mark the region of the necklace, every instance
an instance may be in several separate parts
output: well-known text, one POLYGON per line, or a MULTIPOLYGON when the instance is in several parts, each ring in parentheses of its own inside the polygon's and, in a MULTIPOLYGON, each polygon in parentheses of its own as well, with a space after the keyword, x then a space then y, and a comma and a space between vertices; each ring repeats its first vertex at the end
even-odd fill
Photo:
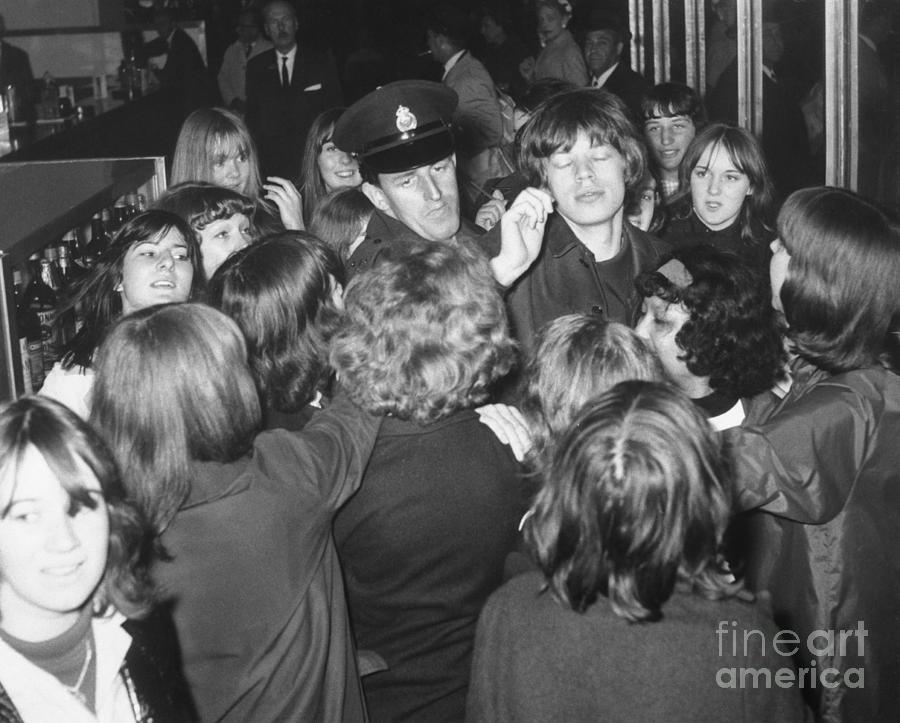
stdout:
POLYGON ((78 678, 73 686, 64 685, 69 692, 82 704, 86 705, 87 699, 86 695, 80 690, 83 684, 93 657, 93 649, 90 643, 90 639, 85 641, 85 658, 78 678))

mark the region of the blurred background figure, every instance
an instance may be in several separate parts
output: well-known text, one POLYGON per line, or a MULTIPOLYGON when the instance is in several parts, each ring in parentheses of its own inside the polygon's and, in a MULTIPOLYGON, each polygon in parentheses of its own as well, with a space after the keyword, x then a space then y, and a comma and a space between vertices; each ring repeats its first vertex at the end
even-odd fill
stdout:
POLYGON ((13 86, 15 93, 15 105, 11 119, 23 121, 29 121, 33 119, 34 111, 34 79, 29 57, 27 52, 2 40, 6 34, 6 26, 4 17, 0 12, 0 93, 4 92, 9 85, 13 86))
POLYGON ((271 48, 273 43, 261 35, 261 20, 257 11, 248 9, 241 12, 237 19, 236 30, 238 37, 226 50, 217 77, 219 89, 225 106, 237 112, 243 113, 246 103, 246 69, 248 60, 271 48))

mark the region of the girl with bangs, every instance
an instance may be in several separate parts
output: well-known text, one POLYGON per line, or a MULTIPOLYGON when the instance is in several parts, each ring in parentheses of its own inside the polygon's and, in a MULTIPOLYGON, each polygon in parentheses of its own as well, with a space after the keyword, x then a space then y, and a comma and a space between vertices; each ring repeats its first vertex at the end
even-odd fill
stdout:
POLYGON ((738 255, 755 267, 765 267, 770 256, 768 246, 774 237, 772 219, 774 200, 774 191, 761 147, 755 137, 744 129, 717 123, 700 130, 687 149, 680 167, 682 186, 690 189, 690 197, 672 205, 669 212, 670 219, 661 234, 662 238, 677 247, 708 244, 738 255))
POLYGON ((40 393, 63 403, 85 419, 89 416, 89 395, 94 380, 93 356, 108 330, 118 318, 155 304, 183 302, 203 292, 204 280, 198 243, 190 226, 177 215, 163 210, 153 209, 128 219, 116 233, 109 247, 100 256, 95 267, 81 279, 61 305, 58 314, 65 314, 79 306, 85 323, 65 348, 61 359, 47 376, 40 393))
POLYGON ((804 691, 819 720, 885 720, 896 717, 896 692, 900 684, 900 576, 896 565, 900 543, 900 377, 898 280, 900 276, 900 231, 895 218, 874 203, 850 191, 834 188, 810 188, 792 193, 778 217, 778 238, 772 242, 770 273, 774 307, 784 315, 790 347, 794 354, 791 390, 774 408, 762 411, 736 432, 738 509, 753 511, 744 516, 746 578, 750 588, 771 593, 776 622, 805 640, 814 630, 843 643, 802 645, 795 653, 796 663, 822 679, 804 691))
POLYGON ((333 527, 346 582, 349 606, 358 646, 381 657, 386 665, 362 678, 369 714, 372 721, 423 720, 460 720, 463 716, 475 627, 482 604, 503 579, 505 558, 516 547, 518 522, 529 501, 529 489, 517 478, 518 467, 511 453, 479 420, 474 407, 486 399, 492 385, 510 370, 514 359, 501 298, 485 258, 446 244, 417 244, 398 255, 386 251, 375 266, 352 278, 345 292, 345 321, 332 340, 331 361, 342 386, 367 411, 387 414, 366 471, 361 489, 338 514, 333 527))
POLYGON ((190 114, 181 126, 173 157, 170 184, 174 185, 189 181, 200 181, 219 185, 248 197, 256 206, 255 224, 265 231, 300 230, 304 228, 301 197, 292 180, 272 176, 261 180, 257 150, 245 122, 238 114, 224 108, 201 108, 190 114))
POLYGON ((557 317, 572 313, 597 313, 607 320, 632 325, 636 319, 642 302, 631 281, 642 271, 654 268, 667 246, 625 220, 626 189, 636 189, 645 171, 644 147, 621 100, 606 91, 584 88, 554 95, 538 108, 521 132, 518 165, 532 186, 547 190, 555 203, 555 212, 547 221, 542 248, 534 264, 513 287, 507 298, 513 329, 526 352, 534 348, 536 331, 557 317))
POLYGON ((203 182, 186 182, 170 187, 153 206, 176 214, 186 221, 196 234, 200 249, 204 280, 208 281, 227 258, 248 245, 259 235, 253 223, 254 205, 247 197, 223 187, 203 182))
POLYGON ((61 404, 41 397, 24 397, 0 409, 0 718, 11 723, 42 723, 52 721, 119 723, 159 720, 178 722, 195 720, 178 661, 173 633, 162 626, 161 616, 142 622, 155 600, 148 573, 150 538, 144 519, 127 499, 115 463, 103 442, 89 426, 61 404))
POLYGON ((586 404, 540 466, 544 482, 523 532, 539 570, 515 577, 489 599, 479 620, 466 721, 709 720, 803 720, 803 706, 797 689, 728 686, 722 671, 750 668, 769 678, 784 664, 769 643, 778 631, 768 615, 731 581, 721 557, 722 540, 730 516, 729 463, 720 440, 688 399, 668 385, 647 381, 623 381, 586 404))

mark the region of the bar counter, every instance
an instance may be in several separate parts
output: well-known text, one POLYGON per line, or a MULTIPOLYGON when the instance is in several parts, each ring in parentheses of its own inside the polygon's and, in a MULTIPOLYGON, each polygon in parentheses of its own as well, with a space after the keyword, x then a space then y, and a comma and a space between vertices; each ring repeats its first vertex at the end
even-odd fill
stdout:
POLYGON ((73 115, 65 119, 40 120, 25 124, 12 124, 10 129, 11 137, 17 146, 16 150, 0 157, 0 162, 12 162, 148 156, 165 156, 170 162, 184 111, 172 89, 155 88, 141 97, 128 101, 111 98, 81 100, 76 104, 84 110, 84 117, 80 119, 73 115))

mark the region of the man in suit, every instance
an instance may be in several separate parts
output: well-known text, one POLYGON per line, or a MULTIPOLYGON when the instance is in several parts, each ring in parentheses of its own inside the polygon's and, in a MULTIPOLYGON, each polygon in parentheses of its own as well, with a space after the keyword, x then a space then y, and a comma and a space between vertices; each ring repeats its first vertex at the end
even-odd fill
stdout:
POLYGON ((457 152, 459 168, 464 180, 472 184, 473 188, 465 188, 472 199, 478 195, 477 190, 490 178, 507 174, 508 170, 497 167, 496 157, 502 137, 502 122, 500 106, 494 82, 484 65, 466 49, 466 15, 451 6, 440 6, 427 15, 425 23, 428 46, 433 58, 443 66, 443 84, 455 90, 458 97, 458 104, 453 114, 453 124, 458 129, 457 152))
POLYGON ((246 69, 249 59, 273 47, 271 42, 261 36, 260 20, 256 11, 248 9, 241 12, 237 19, 236 30, 238 37, 225 51, 222 64, 217 77, 220 91, 223 101, 227 107, 240 113, 244 112, 246 101, 246 69))
POLYGON ((582 48, 586 64, 591 76, 591 87, 602 88, 616 95, 623 100, 635 119, 641 118, 641 97, 651 86, 650 82, 630 68, 621 58, 627 36, 618 17, 597 10, 589 15, 585 30, 582 48))
POLYGON ((28 54, 24 51, 3 41, 6 31, 5 20, 0 14, 0 93, 4 93, 7 86, 11 85, 15 88, 16 104, 13 115, 14 120, 32 120, 34 113, 34 80, 28 54))
POLYGON ((265 28, 275 47, 254 57, 248 62, 246 81, 247 90, 246 119, 257 145, 263 174, 292 179, 298 176, 307 132, 315 117, 326 109, 342 105, 342 94, 338 70, 331 52, 310 47, 299 47, 296 38, 299 25, 295 8, 285 0, 269 0, 262 9, 265 28))
MULTIPOLYGON (((806 124, 797 99, 776 79, 775 70, 784 53, 784 42, 780 23, 775 15, 764 16, 762 45, 763 79, 763 125, 761 143, 779 198, 783 199, 799 188, 814 184, 816 180, 812 165, 811 152, 806 124)), ((707 109, 712 120, 737 124, 737 58, 723 73, 715 88, 707 97, 707 109)))
POLYGON ((156 72, 162 86, 175 89, 183 118, 197 108, 211 105, 214 101, 210 79, 203 59, 197 46, 188 34, 177 25, 174 8, 162 7, 155 12, 153 24, 158 37, 144 45, 144 52, 149 57, 166 55, 165 65, 156 72))

